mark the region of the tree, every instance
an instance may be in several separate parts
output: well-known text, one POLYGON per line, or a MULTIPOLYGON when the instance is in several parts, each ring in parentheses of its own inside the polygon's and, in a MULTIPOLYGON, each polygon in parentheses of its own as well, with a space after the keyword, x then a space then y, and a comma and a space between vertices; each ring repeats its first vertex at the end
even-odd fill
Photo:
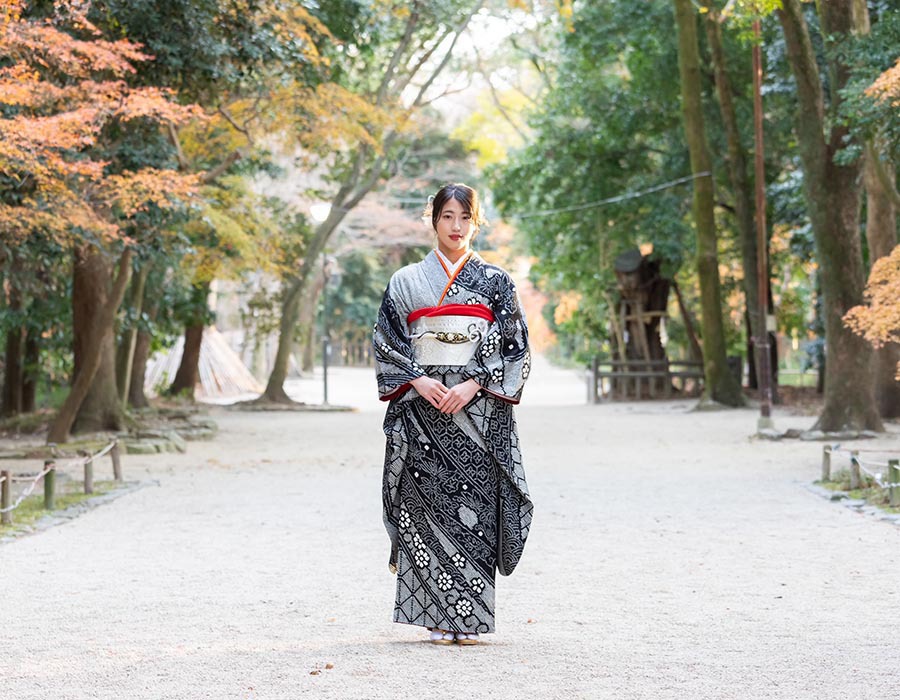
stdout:
POLYGON ((740 384, 727 367, 719 277, 712 169, 705 130, 701 97, 701 78, 695 14, 690 0, 674 0, 679 46, 678 55, 685 131, 694 181, 693 213, 697 234, 697 267, 699 276, 702 306, 701 320, 705 379, 704 393, 707 398, 732 406, 744 404, 740 384))
MULTIPOLYGON (((837 156, 849 160, 861 157, 865 192, 865 229, 869 260, 871 264, 890 254, 897 242, 897 215, 900 204, 896 183, 897 141, 898 135, 896 104, 891 105, 890 88, 891 67, 872 82, 873 75, 895 60, 897 43, 900 39, 900 19, 895 12, 874 5, 871 17, 865 2, 859 0, 854 7, 854 26, 857 36, 844 47, 852 73, 842 93, 841 115, 856 140, 837 156)), ((895 380, 895 368, 900 359, 900 344, 888 343, 876 349, 875 357, 876 369, 875 395, 881 417, 900 417, 900 383, 895 380)))
MULTIPOLYGON (((784 0, 783 9, 777 12, 785 37, 788 61, 796 81, 797 106, 796 131, 803 166, 807 209, 814 233, 824 299, 823 306, 827 344, 825 379, 825 406, 815 426, 820 430, 865 429, 881 430, 882 426, 874 399, 874 381, 870 348, 842 323, 842 317, 861 301, 864 281, 859 225, 860 165, 835 163, 835 156, 848 136, 848 128, 834 117, 841 101, 840 90, 847 84, 848 68, 841 56, 829 51, 828 58, 831 115, 826 107, 826 97, 808 25, 799 0, 784 0)), ((853 29, 853 1, 834 0, 820 5, 819 21, 829 42, 848 36, 853 29)))
POLYGON ((152 208, 166 209, 192 192, 196 179, 158 168, 111 172, 98 152, 106 130, 128 122, 175 124, 197 117, 196 109, 174 104, 169 93, 156 89, 131 89, 125 80, 134 71, 133 64, 148 59, 131 41, 102 41, 97 28, 86 19, 87 6, 56 2, 54 14, 47 18, 25 16, 22 2, 14 2, 0 36, 0 54, 9 58, 0 72, 0 104, 4 106, 2 125, 5 138, 0 143, 0 231, 6 240, 24 241, 38 234, 72 246, 75 251, 74 277, 86 296, 74 301, 81 323, 75 325, 80 336, 75 339, 76 369, 73 386, 50 430, 49 441, 65 441, 104 357, 119 303, 130 273, 132 223, 142 212, 152 208), (116 259, 118 270, 113 280, 111 269, 116 259))
MULTIPOLYGON (((387 9, 384 13, 357 14, 359 23, 335 36, 339 41, 331 57, 335 82, 351 91, 355 99, 347 99, 345 114, 356 118, 348 125, 332 109, 314 114, 321 125, 338 125, 337 135, 328 136, 324 129, 306 130, 300 136, 300 143, 313 155, 331 159, 329 179, 334 188, 327 217, 315 227, 304 253, 301 269, 285 284, 277 352, 261 401, 290 402, 283 387, 301 306, 327 242, 348 213, 354 209, 369 192, 392 174, 403 145, 403 138, 414 126, 414 116, 436 97, 430 92, 437 79, 449 64, 456 44, 473 16, 482 7, 480 2, 432 2, 416 1, 387 9)), ((320 92, 328 93, 330 84, 326 84, 320 92)), ((332 18, 326 24, 332 27, 336 20, 332 18)))
MULTIPOLYGON (((849 328, 877 348, 900 342, 900 246, 896 246, 890 254, 879 259, 873 266, 864 295, 865 303, 850 309, 844 319, 849 328)), ((893 367, 895 381, 900 381, 900 362, 893 367)))

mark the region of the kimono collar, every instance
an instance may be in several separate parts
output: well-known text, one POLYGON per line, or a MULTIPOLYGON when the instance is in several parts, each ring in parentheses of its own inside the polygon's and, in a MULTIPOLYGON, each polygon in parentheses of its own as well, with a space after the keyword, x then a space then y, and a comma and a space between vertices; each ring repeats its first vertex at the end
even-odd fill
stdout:
POLYGON ((438 249, 434 250, 439 259, 444 263, 445 271, 449 271, 449 275, 454 275, 457 271, 472 255, 474 251, 469 251, 458 259, 455 263, 450 261, 451 260, 438 249))

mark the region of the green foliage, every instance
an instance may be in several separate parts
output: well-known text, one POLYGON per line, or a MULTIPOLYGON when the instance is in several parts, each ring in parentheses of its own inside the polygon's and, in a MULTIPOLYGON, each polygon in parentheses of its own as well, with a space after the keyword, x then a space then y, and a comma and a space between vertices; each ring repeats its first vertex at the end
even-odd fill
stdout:
POLYGON ((638 244, 653 243, 655 253, 665 261, 668 273, 678 268, 692 249, 688 221, 690 186, 664 190, 645 197, 594 207, 589 203, 646 188, 684 176, 689 169, 681 132, 676 45, 674 32, 659 29, 673 26, 671 3, 659 1, 647 3, 610 2, 577 6, 572 33, 564 34, 560 51, 561 61, 553 88, 530 120, 534 135, 529 145, 512 156, 509 163, 490 170, 496 201, 502 213, 513 220, 526 235, 536 260, 535 271, 546 290, 575 290, 583 296, 578 314, 585 314, 584 327, 601 328, 605 294, 613 287, 612 262, 617 254, 638 244))
POLYGON ((874 140, 877 154, 888 163, 897 164, 900 160, 900 110, 889 100, 865 93, 879 75, 894 65, 900 55, 900 16, 893 4, 883 1, 873 3, 870 11, 871 31, 869 35, 853 37, 832 49, 844 57, 847 63, 852 66, 852 76, 847 86, 841 92, 839 117, 850 129, 846 147, 837 155, 836 160, 841 163, 851 162, 862 155, 863 145, 867 140, 874 140))

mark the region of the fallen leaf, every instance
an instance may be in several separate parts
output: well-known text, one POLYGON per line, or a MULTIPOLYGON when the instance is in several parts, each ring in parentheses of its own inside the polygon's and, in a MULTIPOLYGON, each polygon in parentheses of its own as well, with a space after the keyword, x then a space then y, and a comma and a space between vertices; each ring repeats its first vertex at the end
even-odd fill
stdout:
POLYGON ((310 672, 310 675, 320 675, 321 671, 317 669, 310 672))
POLYGON ((325 668, 327 670, 329 670, 334 668, 334 664, 332 663, 326 663, 325 668))

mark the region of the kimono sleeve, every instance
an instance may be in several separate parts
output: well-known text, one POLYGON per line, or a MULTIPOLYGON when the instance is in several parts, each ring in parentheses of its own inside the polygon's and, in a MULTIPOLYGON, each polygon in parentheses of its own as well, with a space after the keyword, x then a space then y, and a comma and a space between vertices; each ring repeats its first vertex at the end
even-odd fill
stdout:
POLYGON ((504 271, 495 276, 497 281, 491 301, 491 307, 495 318, 476 351, 475 355, 463 371, 464 379, 473 378, 489 393, 502 400, 515 404, 519 402, 524 384, 529 374, 531 361, 526 320, 513 282, 504 271))
POLYGON ((410 381, 426 374, 414 361, 403 304, 396 294, 396 285, 393 279, 385 291, 373 334, 373 341, 379 396, 381 400, 388 401, 401 396, 411 387, 410 381))

